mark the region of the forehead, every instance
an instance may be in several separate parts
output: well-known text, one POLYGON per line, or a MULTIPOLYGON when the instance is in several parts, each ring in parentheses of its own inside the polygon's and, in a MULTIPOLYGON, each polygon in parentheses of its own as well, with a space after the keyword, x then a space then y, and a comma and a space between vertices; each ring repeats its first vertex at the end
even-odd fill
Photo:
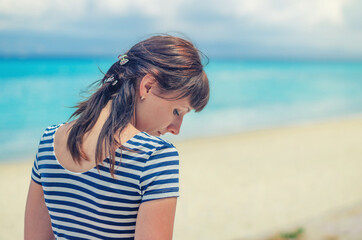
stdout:
POLYGON ((152 93, 165 100, 171 104, 176 107, 184 107, 188 109, 189 111, 193 109, 191 106, 191 100, 190 96, 182 97, 183 93, 184 92, 176 91, 169 91, 161 90, 156 84, 155 92, 152 93))
POLYGON ((191 110, 190 101, 189 97, 184 97, 186 98, 180 98, 182 99, 175 100, 175 103, 182 107, 189 108, 187 109, 191 110))
POLYGON ((174 91, 163 91, 158 88, 157 87, 156 92, 158 96, 167 100, 178 102, 186 102, 190 103, 190 96, 182 97, 183 93, 182 92, 174 91), (183 98, 180 98, 181 97, 183 98))
POLYGON ((162 94, 161 97, 168 101, 173 105, 178 106, 176 107, 181 107, 188 108, 190 111, 192 108, 190 102, 190 98, 189 96, 181 98, 177 98, 179 97, 179 94, 175 93, 170 93, 168 94, 162 94))

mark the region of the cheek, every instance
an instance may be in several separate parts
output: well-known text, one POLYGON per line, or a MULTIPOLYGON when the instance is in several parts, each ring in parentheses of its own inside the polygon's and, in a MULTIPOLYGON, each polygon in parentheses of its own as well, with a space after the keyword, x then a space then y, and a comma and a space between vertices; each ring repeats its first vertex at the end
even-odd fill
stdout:
POLYGON ((136 109, 136 127, 141 131, 154 131, 156 130, 161 131, 168 127, 174 120, 173 109, 173 105, 169 102, 164 100, 157 97, 152 97, 144 100, 144 102, 139 102, 136 109))
POLYGON ((146 102, 139 105, 136 110, 136 126, 139 130, 143 131, 158 130, 162 130, 161 128, 167 127, 167 126, 172 119, 172 114, 167 113, 170 111, 166 107, 161 104, 156 105, 156 103, 150 103, 146 102))
POLYGON ((173 115, 169 113, 168 109, 160 109, 154 113, 156 114, 152 116, 152 122, 150 121, 149 125, 152 129, 153 130, 161 131, 162 132, 166 131, 167 127, 172 123, 173 119, 173 115))
POLYGON ((172 114, 170 114, 168 109, 166 107, 160 108, 162 107, 155 109, 154 108, 154 112, 150 113, 150 119, 152 119, 153 124, 158 126, 165 127, 172 121, 172 114))

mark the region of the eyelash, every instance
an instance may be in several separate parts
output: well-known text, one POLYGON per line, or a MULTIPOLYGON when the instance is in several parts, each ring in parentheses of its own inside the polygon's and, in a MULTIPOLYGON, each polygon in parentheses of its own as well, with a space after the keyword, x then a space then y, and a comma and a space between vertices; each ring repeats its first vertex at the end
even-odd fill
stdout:
POLYGON ((176 109, 173 111, 174 115, 180 116, 178 115, 180 115, 177 109, 176 109))

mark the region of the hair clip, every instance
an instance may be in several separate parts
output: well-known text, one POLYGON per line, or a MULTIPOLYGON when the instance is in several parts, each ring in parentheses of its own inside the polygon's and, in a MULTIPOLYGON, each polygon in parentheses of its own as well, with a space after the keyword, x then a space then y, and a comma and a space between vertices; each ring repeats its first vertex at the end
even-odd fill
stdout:
POLYGON ((118 81, 119 80, 115 80, 113 75, 112 75, 106 79, 105 82, 106 83, 112 83, 112 86, 116 85, 118 81))
POLYGON ((129 60, 128 58, 127 60, 127 55, 125 54, 123 55, 118 56, 119 62, 120 60, 120 65, 122 65, 126 64, 129 60))

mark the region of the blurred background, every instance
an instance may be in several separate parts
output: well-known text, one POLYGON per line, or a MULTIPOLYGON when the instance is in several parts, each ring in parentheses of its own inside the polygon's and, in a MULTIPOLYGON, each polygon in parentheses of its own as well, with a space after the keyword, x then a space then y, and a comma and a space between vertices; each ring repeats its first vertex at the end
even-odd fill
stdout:
MULTIPOLYGON (((203 58, 211 86, 211 96, 209 104, 202 113, 186 115, 180 137, 167 136, 167 140, 179 142, 182 150, 191 151, 187 144, 200 144, 197 139, 214 139, 216 146, 222 147, 228 136, 240 136, 233 141, 235 148, 241 148, 248 133, 295 126, 301 126, 345 119, 361 119, 362 109, 362 34, 361 0, 288 0, 227 0, 223 1, 159 0, 152 1, 142 0, 79 0, 75 1, 45 0, 1 0, 0 5, 0 167, 3 174, 10 174, 7 164, 26 163, 33 161, 42 132, 47 126, 67 121, 73 111, 72 106, 82 99, 80 94, 91 83, 102 78, 102 73, 107 71, 119 54, 126 52, 132 45, 155 34, 166 33, 190 39, 207 57, 203 58)), ((223 237, 211 237, 206 233, 212 225, 206 225, 192 233, 181 226, 191 215, 181 215, 176 233, 177 239, 242 239, 246 236, 258 236, 262 233, 276 231, 287 225, 287 217, 277 227, 258 222, 241 223, 223 237), (180 229, 189 237, 182 238, 182 233, 180 229), (263 227, 252 228, 259 224, 263 227)), ((344 144, 348 146, 356 146, 361 143, 357 135, 337 135, 344 139, 354 139, 358 142, 331 142, 324 151, 329 151, 344 144)), ((336 209, 362 200, 361 190, 352 189, 350 201, 344 205, 342 200, 326 210, 336 209)), ((245 171, 249 172, 248 165, 242 168, 235 164, 237 170, 235 178, 244 183, 245 171)), ((360 168, 362 153, 356 148, 351 169, 360 168)), ((353 176, 344 184, 360 186, 362 179, 347 172, 345 176, 353 176)), ((261 150, 252 148, 248 157, 272 147, 256 141, 261 150)), ((311 209, 307 214, 292 221, 296 222, 319 215, 311 209)), ((240 163, 246 160, 236 153, 227 159, 240 163)), ((313 134, 307 138, 301 137, 296 145, 319 138, 313 134)), ((359 134, 362 125, 359 120, 353 130, 347 134, 359 134)), ((259 183, 267 189, 271 188, 267 180, 259 183)), ((181 202, 180 210, 185 210, 186 202, 181 202)), ((241 216, 246 207, 236 210, 241 216)), ((318 149, 310 159, 318 158, 318 149)), ((325 137, 329 139, 336 135, 332 132, 325 137)), ((339 160, 349 161, 344 154, 339 160)), ((277 210, 264 218, 277 215, 277 210)), ((307 176, 301 174, 299 184, 307 176)), ((291 155, 286 159, 294 159, 297 155, 291 155)), ((298 195, 301 202, 304 196, 298 195)), ((224 181, 219 175, 218 181, 224 181)), ((6 220, 4 213, 0 217, 6 220)), ((275 153, 276 159, 281 154, 275 153)), ((276 172, 272 167, 269 172, 276 172)), ((254 215, 255 219, 263 217, 254 215)), ((340 134, 347 132, 341 129, 340 134)))
POLYGON ((66 121, 72 112, 72 107, 81 99, 79 93, 91 83, 103 77, 98 68, 106 72, 118 55, 126 51, 135 43, 157 33, 169 33, 190 39, 210 59, 206 68, 211 84, 211 100, 204 112, 186 117, 181 138, 222 134, 286 124, 358 114, 362 112, 362 28, 360 11, 362 2, 357 0, 282 1, 278 0, 236 1, 154 1, 79 0, 74 2, 37 0, 32 2, 19 0, 12 1, 4 0, 0 3, 0 75, 1 81, 0 98, 0 141, 1 161, 17 158, 34 152, 42 131, 46 126, 66 121))

